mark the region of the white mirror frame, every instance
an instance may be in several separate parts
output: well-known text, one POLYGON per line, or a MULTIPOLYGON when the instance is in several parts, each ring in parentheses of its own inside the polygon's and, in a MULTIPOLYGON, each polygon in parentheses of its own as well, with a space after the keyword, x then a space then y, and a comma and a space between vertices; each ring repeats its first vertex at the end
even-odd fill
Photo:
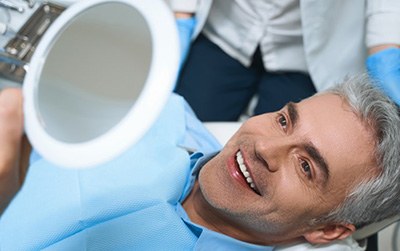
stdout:
POLYGON ((32 58, 29 69, 24 80, 23 88, 25 121, 25 130, 34 148, 47 160, 61 166, 76 168, 90 167, 113 159, 139 140, 155 121, 171 92, 175 83, 179 64, 179 41, 175 21, 170 10, 162 0, 143 1, 139 0, 85 0, 73 4, 64 11, 50 27, 41 40, 32 58), (57 38, 70 23, 73 18, 89 9, 105 3, 120 3, 138 10, 147 22, 152 38, 152 58, 148 78, 142 91, 135 104, 123 119, 106 133, 96 138, 86 142, 74 143, 67 143, 56 139, 47 133, 43 125, 38 110, 38 89, 44 64, 54 42, 57 38))

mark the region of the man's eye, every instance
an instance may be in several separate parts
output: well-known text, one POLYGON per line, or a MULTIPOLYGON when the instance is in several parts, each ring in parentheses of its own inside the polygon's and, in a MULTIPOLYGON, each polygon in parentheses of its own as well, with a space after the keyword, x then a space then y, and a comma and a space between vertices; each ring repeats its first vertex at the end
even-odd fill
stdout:
POLYGON ((279 115, 278 120, 279 124, 283 127, 282 128, 286 130, 287 128, 287 120, 285 116, 283 115, 279 115))
POLYGON ((308 178, 311 178, 312 177, 311 168, 310 164, 306 161, 301 159, 300 162, 301 167, 308 178))

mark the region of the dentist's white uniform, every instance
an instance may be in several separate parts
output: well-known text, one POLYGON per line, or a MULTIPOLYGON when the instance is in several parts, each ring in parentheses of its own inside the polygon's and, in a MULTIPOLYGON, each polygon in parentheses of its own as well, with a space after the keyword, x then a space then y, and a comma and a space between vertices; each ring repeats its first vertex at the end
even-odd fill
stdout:
MULTIPOLYGON (((318 91, 323 90, 342 80, 346 76, 366 71, 364 64, 367 56, 367 48, 384 44, 400 44, 400 0, 300 0, 301 27, 303 38, 304 61, 307 69, 318 91)), ((212 0, 169 0, 173 11, 195 12, 197 20, 197 24, 194 34, 194 39, 203 28, 213 2, 212 0)), ((281 64, 292 63, 293 58, 284 55, 279 58, 281 64)), ((219 4, 231 4, 230 1, 220 1, 219 4)), ((246 4, 256 4, 260 1, 249 2, 245 0, 246 4)), ((240 22, 240 16, 231 22, 240 22)), ((234 57, 232 51, 224 51, 234 57)), ((235 0, 240 5, 241 0, 235 0)), ((225 32, 229 34, 229 29, 225 32)))

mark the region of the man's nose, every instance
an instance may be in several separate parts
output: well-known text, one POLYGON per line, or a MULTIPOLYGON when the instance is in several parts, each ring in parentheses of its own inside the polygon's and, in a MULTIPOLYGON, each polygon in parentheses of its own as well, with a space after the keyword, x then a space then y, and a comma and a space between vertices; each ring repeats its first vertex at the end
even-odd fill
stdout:
POLYGON ((260 161, 262 161, 270 172, 274 172, 278 171, 280 167, 284 165, 284 163, 287 159, 289 148, 289 144, 284 139, 280 138, 261 138, 256 141, 255 146, 255 151, 257 156, 260 161))

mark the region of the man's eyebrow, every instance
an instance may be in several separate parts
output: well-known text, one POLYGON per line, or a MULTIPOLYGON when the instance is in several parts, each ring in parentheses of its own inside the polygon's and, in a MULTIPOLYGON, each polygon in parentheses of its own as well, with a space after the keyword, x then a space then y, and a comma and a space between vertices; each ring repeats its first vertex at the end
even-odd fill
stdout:
POLYGON ((299 114, 298 116, 297 104, 292 102, 290 102, 286 104, 287 109, 289 118, 293 128, 294 126, 295 128, 296 123, 297 125, 299 114))
POLYGON ((329 174, 330 174, 329 170, 330 170, 328 165, 325 159, 320 152, 312 143, 313 142, 308 142, 303 146, 308 155, 315 161, 317 166, 321 172, 323 177, 322 184, 325 184, 329 178, 329 174))
MULTIPOLYGON (((329 178, 329 167, 325 159, 320 152, 314 145, 312 142, 308 142, 302 146, 307 153, 314 161, 320 170, 322 174, 323 178, 323 185, 329 178)), ((297 104, 292 102, 290 102, 286 104, 287 109, 289 118, 291 122, 293 129, 296 125, 299 121, 299 114, 297 106, 297 104)))

